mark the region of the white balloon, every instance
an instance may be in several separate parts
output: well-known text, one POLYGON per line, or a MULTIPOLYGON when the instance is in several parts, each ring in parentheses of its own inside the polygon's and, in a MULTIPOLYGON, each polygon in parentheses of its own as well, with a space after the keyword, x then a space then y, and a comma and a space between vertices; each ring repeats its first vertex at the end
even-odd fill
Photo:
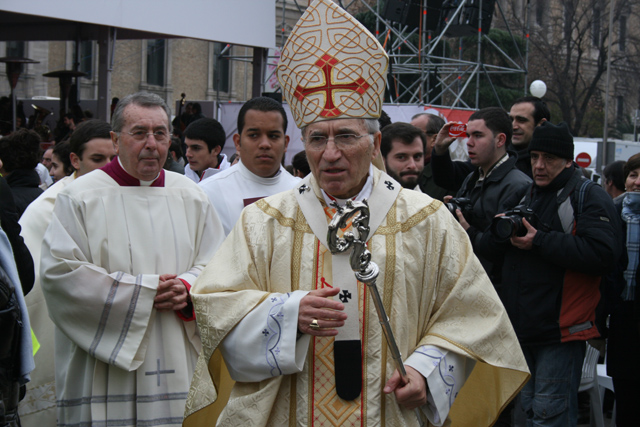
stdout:
POLYGON ((530 94, 536 97, 541 98, 545 95, 547 88, 546 84, 542 81, 540 80, 536 80, 531 83, 530 88, 530 94))

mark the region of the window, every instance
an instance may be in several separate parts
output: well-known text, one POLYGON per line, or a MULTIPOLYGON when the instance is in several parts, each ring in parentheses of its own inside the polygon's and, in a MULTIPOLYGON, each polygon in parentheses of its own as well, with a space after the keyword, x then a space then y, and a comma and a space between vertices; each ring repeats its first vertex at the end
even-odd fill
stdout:
POLYGON ((213 64, 213 90, 228 93, 230 86, 230 63, 229 54, 230 48, 223 53, 224 50, 227 45, 221 43, 215 42, 213 52, 214 57, 213 64))
POLYGON ((538 25, 542 26, 544 22, 545 11, 547 7, 547 0, 537 0, 535 8, 535 12, 536 22, 538 25))
POLYGON ((87 74, 86 75, 85 78, 89 79, 93 79, 93 63, 94 59, 93 46, 93 41, 85 40, 80 43, 79 56, 80 54, 79 65, 79 70, 87 74))
POLYGON ((147 70, 147 83, 150 85, 161 86, 165 86, 165 48, 166 44, 164 39, 147 40, 147 62, 146 66, 147 70))
POLYGON ((600 42, 601 22, 601 10, 599 4, 593 4, 593 19, 591 29, 592 42, 594 46, 599 46, 600 42))
POLYGON ((574 10, 574 6, 571 0, 567 0, 564 5, 564 12, 563 16, 564 20, 564 35, 565 39, 570 39, 572 35, 573 30, 574 10))
POLYGON ((624 115, 624 96, 617 96, 616 101, 617 99, 616 119, 618 123, 622 122, 624 115))
POLYGON ((627 21, 627 17, 622 15, 620 16, 619 17, 619 35, 618 46, 620 51, 624 51, 626 47, 626 43, 627 21))
POLYGON ((25 42, 19 41, 6 41, 6 52, 5 57, 25 57, 25 42))

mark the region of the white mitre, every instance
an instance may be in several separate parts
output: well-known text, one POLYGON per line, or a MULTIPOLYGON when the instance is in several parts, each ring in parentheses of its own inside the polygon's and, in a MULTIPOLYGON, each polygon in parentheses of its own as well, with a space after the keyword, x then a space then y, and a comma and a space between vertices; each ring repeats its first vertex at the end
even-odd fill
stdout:
POLYGON ((381 113, 388 65, 388 56, 378 41, 367 29, 348 13, 330 0, 315 0, 307 9, 296 25, 283 49, 277 69, 277 76, 297 126, 301 128, 315 122, 343 118, 379 118, 381 113))

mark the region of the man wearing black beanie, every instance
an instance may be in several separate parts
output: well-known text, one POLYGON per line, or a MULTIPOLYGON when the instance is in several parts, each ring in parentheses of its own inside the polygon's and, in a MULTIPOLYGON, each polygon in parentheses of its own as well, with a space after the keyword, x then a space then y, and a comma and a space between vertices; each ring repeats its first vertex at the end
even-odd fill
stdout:
POLYGON ((576 426, 578 411, 577 396, 585 350, 585 341, 599 336, 595 323, 595 309, 600 298, 599 288, 601 277, 613 269, 619 257, 617 238, 620 221, 610 197, 601 187, 583 177, 579 167, 573 163, 573 139, 565 122, 557 125, 545 121, 535 129, 529 148, 534 182, 529 188, 519 207, 510 215, 495 219, 485 252, 493 253, 497 261, 504 259, 502 271, 502 286, 499 293, 515 330, 532 375, 522 391, 522 405, 529 424, 540 426, 576 426))

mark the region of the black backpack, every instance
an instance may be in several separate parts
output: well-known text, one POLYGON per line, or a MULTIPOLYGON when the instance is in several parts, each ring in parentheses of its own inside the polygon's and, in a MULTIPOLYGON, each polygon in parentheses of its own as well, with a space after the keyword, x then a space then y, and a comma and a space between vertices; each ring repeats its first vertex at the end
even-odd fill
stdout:
POLYGON ((14 285, 4 269, 0 265, 0 328, 2 332, 0 340, 0 426, 8 426, 19 425, 17 419, 17 409, 20 396, 19 373, 20 369, 20 342, 23 325, 20 308, 17 299, 14 285))

